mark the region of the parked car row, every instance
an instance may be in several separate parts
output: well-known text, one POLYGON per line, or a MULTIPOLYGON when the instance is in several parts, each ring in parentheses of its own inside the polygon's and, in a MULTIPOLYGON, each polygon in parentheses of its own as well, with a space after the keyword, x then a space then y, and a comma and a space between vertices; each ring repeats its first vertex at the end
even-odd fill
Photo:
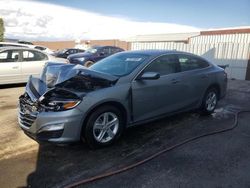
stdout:
POLYGON ((68 57, 69 62, 73 64, 80 64, 84 66, 89 67, 98 61, 107 57, 113 54, 124 51, 124 50, 118 47, 110 46, 94 46, 84 51, 86 52, 74 54, 69 56, 68 57))
POLYGON ((20 83, 27 82, 29 75, 39 76, 44 66, 48 62, 56 62, 67 63, 80 64, 84 66, 88 67, 98 61, 113 54, 124 50, 118 47, 108 46, 95 46, 91 48, 86 51, 78 49, 73 48, 69 48, 54 52, 45 47, 33 45, 34 44, 25 41, 21 41, 17 43, 4 42, 0 42, 0 85, 3 84, 20 83))

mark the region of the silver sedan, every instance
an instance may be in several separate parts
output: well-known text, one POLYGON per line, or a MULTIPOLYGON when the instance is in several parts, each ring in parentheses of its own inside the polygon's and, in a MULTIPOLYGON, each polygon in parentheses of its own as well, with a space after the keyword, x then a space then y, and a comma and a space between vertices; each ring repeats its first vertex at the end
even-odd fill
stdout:
POLYGON ((73 142, 84 139, 91 148, 109 145, 119 138, 125 128, 135 125, 151 121, 164 116, 198 108, 203 114, 211 114, 216 107, 218 100, 224 97, 226 93, 227 83, 227 75, 223 69, 208 61, 198 56, 187 53, 175 51, 168 51, 152 50, 150 51, 131 51, 118 53, 102 60, 92 66, 88 69, 80 65, 47 64, 40 78, 31 77, 27 85, 25 94, 20 97, 19 118, 20 126, 28 136, 39 141, 47 141, 57 143, 73 142))

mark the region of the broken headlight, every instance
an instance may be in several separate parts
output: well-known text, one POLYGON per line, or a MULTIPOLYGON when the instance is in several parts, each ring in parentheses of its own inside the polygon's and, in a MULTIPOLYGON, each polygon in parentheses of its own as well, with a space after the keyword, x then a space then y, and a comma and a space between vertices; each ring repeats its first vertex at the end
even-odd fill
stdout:
POLYGON ((43 107, 48 110, 57 111, 62 111, 72 109, 76 107, 81 101, 79 100, 51 100, 53 101, 49 101, 46 103, 42 104, 43 107))
POLYGON ((39 98, 39 103, 45 110, 54 111, 63 111, 72 109, 76 107, 81 101, 81 100, 78 96, 71 92, 65 90, 57 89, 52 89, 39 98))

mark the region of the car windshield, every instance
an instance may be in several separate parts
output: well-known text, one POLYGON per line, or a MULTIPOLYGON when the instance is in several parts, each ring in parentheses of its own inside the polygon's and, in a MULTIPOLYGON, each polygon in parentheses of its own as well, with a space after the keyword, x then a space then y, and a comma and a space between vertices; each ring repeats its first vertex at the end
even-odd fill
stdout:
POLYGON ((97 52, 97 49, 95 48, 88 48, 85 52, 94 54, 95 53, 97 52))
POLYGON ((108 57, 96 63, 90 67, 88 68, 95 71, 96 71, 105 73, 121 77, 130 74, 134 69, 148 58, 149 58, 149 55, 144 54, 140 54, 130 53, 132 54, 126 53, 120 53, 108 57))
POLYGON ((69 49, 65 49, 57 51, 57 53, 62 54, 63 54, 69 49))

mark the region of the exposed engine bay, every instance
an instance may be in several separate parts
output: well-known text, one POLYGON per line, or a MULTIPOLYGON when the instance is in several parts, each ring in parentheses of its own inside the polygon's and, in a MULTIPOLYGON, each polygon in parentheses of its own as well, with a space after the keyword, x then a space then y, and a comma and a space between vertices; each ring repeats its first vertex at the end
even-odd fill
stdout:
POLYGON ((28 92, 29 90, 34 97, 30 97, 31 94, 26 93, 20 97, 21 103, 25 105, 28 104, 33 106, 33 112, 36 108, 37 111, 45 110, 46 111, 62 111, 74 108, 76 106, 80 103, 83 97, 89 92, 99 89, 110 87, 115 84, 118 79, 118 77, 97 72, 89 70, 81 65, 62 64, 56 63, 48 63, 45 67, 42 74, 40 78, 30 77, 26 87, 28 92))

